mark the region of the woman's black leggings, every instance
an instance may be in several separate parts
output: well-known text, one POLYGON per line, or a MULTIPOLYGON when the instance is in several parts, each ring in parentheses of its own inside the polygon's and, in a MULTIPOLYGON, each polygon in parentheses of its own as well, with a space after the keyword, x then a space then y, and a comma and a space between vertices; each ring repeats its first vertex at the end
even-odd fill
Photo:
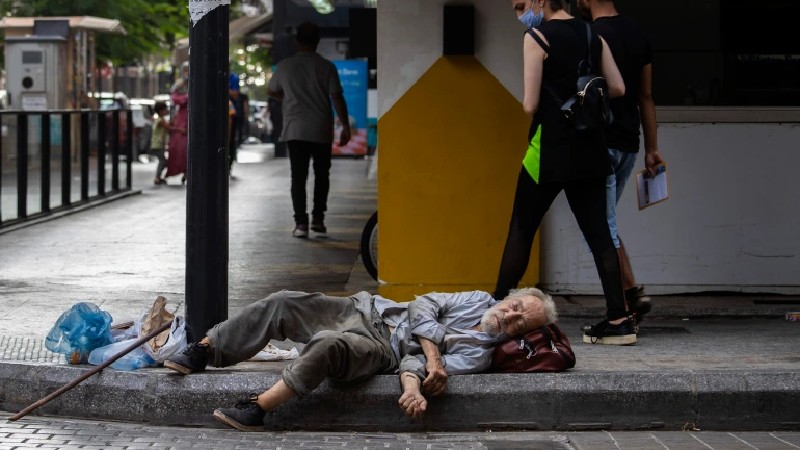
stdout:
POLYGON ((611 237, 606 217, 606 178, 602 177, 568 182, 537 184, 523 167, 518 178, 511 220, 494 295, 497 300, 507 296, 510 289, 515 289, 527 269, 534 237, 544 215, 558 194, 564 189, 570 207, 589 246, 593 255, 607 304, 607 319, 613 320, 627 316, 622 283, 619 259, 611 237))

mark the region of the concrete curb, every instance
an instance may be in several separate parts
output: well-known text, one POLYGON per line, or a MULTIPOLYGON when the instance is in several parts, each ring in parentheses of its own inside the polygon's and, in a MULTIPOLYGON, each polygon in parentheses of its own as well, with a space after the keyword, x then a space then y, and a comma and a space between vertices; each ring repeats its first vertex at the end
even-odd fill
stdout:
MULTIPOLYGON (((415 423, 406 418, 396 406, 399 390, 397 378, 389 375, 379 376, 357 386, 335 386, 327 382, 308 397, 291 402, 276 410, 264 420, 268 428, 313 431, 379 431, 572 430, 684 429, 721 430, 799 430, 800 424, 800 374, 790 370, 728 371, 723 370, 654 372, 603 372, 578 370, 560 374, 481 374, 450 377, 447 395, 431 400, 425 418, 415 423)), ((166 425, 219 426, 210 416, 214 408, 231 405, 249 392, 260 392, 279 378, 283 363, 245 363, 243 369, 210 371, 185 377, 174 375, 166 369, 147 369, 134 372, 107 370, 36 410, 33 414, 131 421, 166 425)), ((78 377, 87 368, 82 366, 57 366, 42 364, 0 363, 0 410, 18 411, 78 377)))

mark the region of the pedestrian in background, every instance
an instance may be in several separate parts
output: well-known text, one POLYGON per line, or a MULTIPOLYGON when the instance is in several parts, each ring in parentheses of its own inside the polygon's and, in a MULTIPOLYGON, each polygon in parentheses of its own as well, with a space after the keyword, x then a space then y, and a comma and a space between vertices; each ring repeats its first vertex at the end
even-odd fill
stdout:
POLYGON ((247 95, 241 92, 240 78, 232 72, 229 79, 229 99, 234 109, 234 113, 232 117, 232 122, 229 135, 229 174, 233 164, 236 160, 238 147, 244 142, 247 119, 247 113, 249 109, 249 100, 247 95))
POLYGON ((637 336, 625 306, 618 255, 615 250, 606 219, 605 180, 611 172, 603 130, 577 132, 561 110, 561 102, 555 98, 566 99, 575 94, 580 62, 588 57, 593 65, 607 80, 610 97, 624 95, 624 84, 608 47, 601 38, 592 33, 587 44, 587 25, 567 12, 565 0, 511 0, 518 18, 528 29, 524 36, 524 91, 523 108, 532 118, 528 139, 529 143, 518 178, 509 230, 502 258, 494 298, 503 298, 514 288, 527 270, 534 237, 544 215, 558 194, 563 190, 580 228, 591 249, 606 300, 607 310, 606 319, 584 331, 584 342, 606 344, 634 344, 637 336))
POLYGON ((175 83, 170 91, 170 99, 172 103, 176 108, 172 122, 172 126, 169 136, 168 149, 169 157, 167 163, 167 170, 166 177, 182 175, 181 183, 185 183, 186 177, 188 154, 188 122, 189 116, 188 112, 189 90, 189 65, 186 61, 181 67, 182 75, 175 83))
POLYGON ((168 108, 166 103, 160 101, 155 103, 154 107, 155 113, 155 118, 152 126, 151 143, 151 152, 159 159, 154 181, 155 185, 167 184, 167 182, 162 176, 163 172, 167 165, 166 152, 168 137, 171 127, 167 119, 168 115, 168 108))
MULTIPOLYGON (((324 221, 328 198, 334 123, 332 105, 339 117, 348 117, 347 107, 343 96, 343 92, 336 66, 316 53, 320 38, 319 28, 314 23, 306 22, 298 25, 295 37, 298 52, 293 56, 279 63, 269 83, 268 92, 269 96, 282 102, 283 127, 280 140, 287 143, 291 169, 291 192, 295 223, 294 236, 303 238, 309 235, 309 217, 307 211, 306 188, 310 162, 313 158, 314 188, 311 230, 320 233, 327 233, 324 221)), ((342 123, 339 145, 346 145, 351 136, 350 124, 345 119, 342 123)))
POLYGON ((626 86, 625 95, 611 100, 611 108, 615 119, 606 131, 609 156, 614 173, 607 178, 606 188, 607 198, 607 218, 611 234, 619 256, 626 301, 636 323, 651 309, 650 298, 643 295, 643 289, 637 286, 627 252, 618 232, 616 216, 616 207, 634 167, 640 144, 639 131, 641 125, 644 133, 645 167, 654 176, 654 166, 664 162, 658 147, 656 114, 652 93, 652 56, 649 39, 636 21, 618 13, 613 0, 578 0, 577 6, 582 15, 592 23, 593 30, 608 43, 626 86))

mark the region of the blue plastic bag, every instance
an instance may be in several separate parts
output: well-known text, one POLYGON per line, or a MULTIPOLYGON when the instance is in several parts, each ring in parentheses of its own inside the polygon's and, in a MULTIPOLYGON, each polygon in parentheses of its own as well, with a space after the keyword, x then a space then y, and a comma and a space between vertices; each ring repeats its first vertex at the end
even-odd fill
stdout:
POLYGON ((48 334, 45 340, 45 345, 48 350, 65 355, 70 363, 75 364, 86 363, 90 352, 95 349, 111 343, 111 329, 112 316, 92 303, 82 302, 74 305, 60 316, 48 334))
MULTIPOLYGON (((156 361, 144 350, 143 346, 139 346, 134 350, 130 352, 113 362, 109 367, 119 370, 134 370, 146 367, 151 367, 157 365, 156 361)), ((124 350, 137 341, 135 339, 130 339, 117 342, 92 350, 88 359, 89 364, 96 365, 102 364, 118 353, 124 350)))

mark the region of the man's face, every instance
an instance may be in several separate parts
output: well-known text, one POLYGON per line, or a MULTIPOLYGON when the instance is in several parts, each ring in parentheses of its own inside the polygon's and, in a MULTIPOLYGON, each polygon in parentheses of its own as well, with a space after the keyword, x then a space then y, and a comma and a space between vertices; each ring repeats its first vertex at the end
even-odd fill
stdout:
POLYGON ((481 330, 493 337, 503 334, 511 336, 519 335, 543 325, 545 321, 544 308, 540 299, 533 296, 522 296, 505 299, 485 312, 481 320, 481 330))
POLYGON ((512 6, 518 18, 524 14, 527 10, 531 8, 532 0, 511 0, 512 6))

